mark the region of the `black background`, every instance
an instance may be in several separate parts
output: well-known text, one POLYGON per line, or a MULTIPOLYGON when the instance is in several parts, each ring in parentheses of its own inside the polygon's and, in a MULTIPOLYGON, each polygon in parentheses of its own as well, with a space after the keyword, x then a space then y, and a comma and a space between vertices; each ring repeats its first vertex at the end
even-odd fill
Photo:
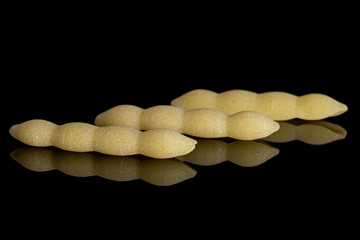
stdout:
POLYGON ((347 204, 354 200, 357 154, 350 154, 356 150, 356 114, 358 67, 355 62, 358 52, 351 14, 332 12, 327 15, 321 10, 324 15, 318 16, 317 12, 298 13, 294 18, 290 12, 286 16, 240 17, 236 14, 220 18, 215 15, 189 20, 185 15, 167 22, 170 17, 128 18, 111 15, 97 18, 96 13, 81 17, 71 13, 52 16, 53 12, 43 15, 33 14, 12 18, 6 36, 4 74, 2 101, 5 108, 3 113, 4 127, 2 133, 6 143, 1 163, 3 197, 13 209, 18 209, 23 221, 28 222, 35 215, 47 220, 53 215, 65 217, 68 222, 100 212, 105 220, 112 216, 130 222, 152 222, 157 215, 160 224, 170 223, 180 217, 196 222, 207 219, 215 225, 221 218, 214 218, 214 213, 221 213, 224 220, 234 216, 238 221, 247 219, 251 222, 268 222, 282 210, 286 211, 279 217, 285 221, 295 216, 301 216, 312 222, 310 227, 316 225, 316 218, 348 213, 347 204), (232 89, 244 89, 256 92, 283 91, 299 95, 316 92, 326 94, 346 104, 350 110, 344 114, 327 120, 340 125, 348 131, 347 139, 320 146, 313 146, 298 141, 272 145, 280 149, 280 154, 262 165, 252 168, 245 168, 226 162, 209 168, 188 164, 199 172, 194 178, 170 187, 157 187, 140 180, 129 182, 115 182, 98 177, 80 178, 68 176, 58 171, 39 173, 26 170, 9 156, 11 152, 24 145, 11 137, 7 132, 12 125, 36 118, 44 119, 60 124, 75 121, 93 123, 96 115, 118 104, 131 104, 144 108, 162 104, 170 104, 171 100, 190 90, 202 88, 220 92, 232 89), (124 215, 125 209, 136 214, 124 215))

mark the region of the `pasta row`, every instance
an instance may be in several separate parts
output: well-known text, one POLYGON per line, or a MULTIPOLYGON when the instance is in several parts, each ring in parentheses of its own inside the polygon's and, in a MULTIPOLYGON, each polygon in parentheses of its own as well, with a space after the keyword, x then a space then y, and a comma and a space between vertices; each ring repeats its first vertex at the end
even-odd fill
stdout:
POLYGON ((314 93, 301 96, 296 96, 292 94, 284 92, 270 92, 260 93, 260 94, 245 90, 231 90, 219 93, 203 89, 197 89, 188 92, 177 98, 172 101, 171 105, 185 109, 210 108, 218 110, 228 114, 233 114, 242 111, 255 111, 263 114, 271 119, 280 121, 298 118, 306 120, 318 120, 339 115, 347 111, 347 106, 324 94, 314 93))
POLYGON ((162 129, 158 129, 142 132, 134 128, 116 126, 106 127, 98 127, 90 124, 77 122, 73 123, 68 123, 60 126, 45 120, 35 119, 10 127, 10 134, 16 139, 28 145, 40 147, 54 146, 65 150, 77 152, 87 152, 94 151, 106 154, 120 156, 125 156, 129 155, 140 154, 155 158, 170 158, 189 153, 195 148, 196 141, 181 134, 175 131, 162 129))
POLYGON ((100 126, 108 126, 117 125, 126 126, 143 130, 155 129, 160 128, 170 129, 193 136, 207 138, 212 138, 229 137, 241 140, 252 140, 262 138, 268 136, 279 129, 279 124, 259 113, 248 111, 237 113, 232 115, 228 115, 219 111, 211 109, 198 109, 185 111, 183 109, 172 106, 162 105, 156 106, 146 109, 131 105, 119 105, 108 110, 98 115, 95 120, 95 125, 100 126))

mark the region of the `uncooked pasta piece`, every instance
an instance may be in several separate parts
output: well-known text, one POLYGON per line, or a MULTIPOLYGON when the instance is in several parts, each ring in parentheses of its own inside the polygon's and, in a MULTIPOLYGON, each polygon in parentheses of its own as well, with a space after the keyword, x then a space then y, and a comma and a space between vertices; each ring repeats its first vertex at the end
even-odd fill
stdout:
POLYGON ((80 152, 87 152, 94 151, 110 155, 125 156, 129 155, 140 154, 156 158, 171 158, 177 156, 186 154, 192 151, 195 147, 196 141, 177 132, 172 130, 162 129, 156 129, 143 132, 136 129, 121 126, 99 127, 90 124, 77 122, 73 123, 68 123, 60 126, 48 121, 35 119, 10 127, 10 134, 18 140, 28 145, 40 147, 53 146, 69 151, 80 152))
POLYGON ((140 179, 152 184, 160 186, 168 186, 176 184, 196 176, 196 171, 184 163, 176 159, 150 159, 152 158, 141 159, 134 157, 123 157, 106 155, 95 153, 82 153, 70 152, 59 150, 56 151, 51 149, 43 148, 28 147, 19 149, 11 153, 11 157, 27 169, 38 172, 43 172, 56 169, 64 173, 72 176, 81 177, 98 176, 115 181, 130 181, 140 179))
POLYGON ((152 107, 147 109, 143 109, 132 105, 119 105, 108 110, 98 115, 95 120, 95 125, 100 126, 110 126, 115 125, 122 126, 126 126, 142 130, 157 129, 159 128, 170 129, 193 136, 207 138, 212 138, 229 137, 241 140, 252 140, 266 137, 279 129, 279 124, 272 120, 257 112, 245 111, 230 115, 224 113, 213 109, 196 109, 187 111, 173 106, 161 105, 152 107))
POLYGON ((228 114, 233 114, 242 111, 255 111, 263 114, 271 119, 280 121, 298 118, 306 120, 318 120, 339 115, 347 111, 347 106, 324 94, 314 93, 301 96, 296 96, 292 94, 284 92, 270 92, 260 93, 260 94, 245 90, 231 90, 219 93, 203 89, 198 89, 190 91, 175 99, 171 103, 171 105, 185 109, 210 108, 218 110, 228 114))

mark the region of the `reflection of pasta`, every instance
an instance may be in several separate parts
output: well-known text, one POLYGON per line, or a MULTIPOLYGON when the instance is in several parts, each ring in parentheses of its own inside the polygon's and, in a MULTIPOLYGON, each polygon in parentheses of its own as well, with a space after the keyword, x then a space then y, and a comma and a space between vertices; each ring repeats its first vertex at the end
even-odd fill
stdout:
POLYGON ((208 90, 200 89, 188 92, 172 101, 171 105, 185 109, 208 108, 212 108, 231 114, 242 111, 255 111, 261 113, 274 120, 287 120, 295 118, 299 118, 307 120, 317 120, 339 115, 347 111, 347 106, 324 94, 308 94, 299 97, 285 92, 268 92, 259 94, 244 90, 232 90, 220 93, 219 94, 208 90))
POLYGON ((71 176, 84 177, 92 176, 96 175, 108 179, 116 181, 129 181, 137 179, 142 179, 147 182, 156 185, 163 186, 167 186, 179 183, 195 176, 197 172, 181 161, 174 159, 139 159, 132 157, 122 157, 91 153, 78 153, 62 151, 57 151, 41 148, 33 148, 29 147, 16 150, 11 153, 12 158, 18 162, 23 166, 33 171, 42 172, 57 169, 62 172, 71 176))
POLYGON ((219 140, 209 139, 197 139, 198 142, 195 149, 190 153, 186 155, 177 157, 177 159, 188 162, 194 164, 206 166, 210 165, 214 165, 228 160, 238 165, 245 167, 250 167, 257 166, 279 154, 279 150, 261 141, 236 141, 229 143, 224 142, 219 140))
POLYGON ((280 130, 273 134, 263 139, 263 140, 271 142, 276 142, 280 143, 283 142, 287 142, 297 140, 310 144, 315 145, 320 145, 329 143, 337 140, 344 139, 347 134, 346 130, 340 126, 326 121, 308 121, 295 120, 287 122, 279 122, 280 126, 280 130))
POLYGON ((142 132, 133 128, 116 126, 108 127, 99 127, 84 123, 70 123, 59 126, 53 123, 43 120, 31 120, 20 124, 12 126, 9 133, 15 138, 28 145, 44 147, 47 146, 55 146, 65 150, 77 152, 85 152, 94 151, 106 154, 122 156, 140 154, 156 158, 169 158, 186 154, 195 148, 196 141, 181 134, 175 131, 159 129, 142 132))
POLYGON ((186 134, 198 137, 210 138, 229 137, 244 140, 251 140, 266 137, 279 129, 279 124, 259 113, 246 111, 231 115, 227 115, 219 111, 211 109, 198 109, 186 111, 177 107, 169 106, 156 106, 144 110, 144 109, 131 105, 119 105, 108 110, 98 115, 95 120, 95 124, 99 126, 121 125, 144 130, 160 128, 172 129, 186 134))

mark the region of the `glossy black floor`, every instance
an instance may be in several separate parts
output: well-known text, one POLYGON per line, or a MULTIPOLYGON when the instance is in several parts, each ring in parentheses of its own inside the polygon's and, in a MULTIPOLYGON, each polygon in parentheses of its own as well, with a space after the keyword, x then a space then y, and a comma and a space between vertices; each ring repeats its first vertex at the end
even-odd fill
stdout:
MULTIPOLYGON (((30 209, 32 214, 51 212, 61 214, 56 206, 65 206, 84 214, 95 210, 121 216, 123 208, 149 210, 154 214, 160 209, 166 214, 162 216, 191 214, 193 220, 200 214, 213 212, 239 214, 253 209, 269 210, 273 216, 277 209, 289 209, 289 215, 311 214, 307 206, 315 207, 320 214, 329 213, 326 203, 333 207, 331 213, 346 213, 344 202, 354 201, 356 188, 357 140, 356 120, 358 97, 356 78, 353 74, 355 66, 350 57, 352 49, 347 43, 351 35, 343 35, 345 40, 330 38, 331 30, 320 33, 313 31, 302 38, 293 37, 273 39, 265 42, 257 38, 240 43, 231 37, 232 41, 214 46, 214 42, 199 37, 191 41, 172 40, 152 41, 144 45, 141 39, 126 38, 120 47, 115 41, 93 48, 93 42, 80 34, 71 42, 51 37, 49 41, 37 41, 39 32, 28 32, 32 37, 25 45, 18 39, 14 43, 17 47, 7 62, 7 87, 3 89, 3 135, 5 144, 1 164, 2 187, 6 206, 24 211, 30 209), (279 150, 279 154, 256 167, 243 167, 227 161, 209 167, 186 163, 198 173, 194 177, 177 184, 165 187, 156 186, 140 179, 126 182, 108 180, 99 176, 74 177, 57 170, 38 172, 25 168, 10 156, 11 152, 26 146, 11 137, 8 131, 12 125, 36 118, 45 119, 60 125, 71 121, 93 123, 97 114, 119 104, 131 104, 144 108, 156 105, 170 104, 171 100, 190 90, 202 88, 220 92, 232 89, 244 89, 256 92, 283 91, 299 95, 316 92, 326 94, 349 106, 349 111, 340 116, 326 120, 345 129, 348 135, 343 139, 321 145, 312 145, 297 141, 282 143, 267 143, 279 150), (343 199, 341 208, 336 207, 335 197, 343 199), (179 211, 179 206, 189 208, 190 213, 179 211), (85 203, 95 206, 91 211, 85 207, 85 203)), ((151 221, 151 215, 141 215, 141 221, 151 221)), ((345 33, 341 29, 337 29, 337 33, 345 33)))
POLYGON ((65 191, 69 189, 90 192, 96 190, 113 192, 121 192, 129 194, 149 192, 185 194, 197 194, 204 191, 208 194, 215 194, 218 190, 221 194, 232 194, 238 191, 264 193, 275 191, 289 191, 293 194, 302 195, 306 193, 317 194, 323 190, 330 194, 336 194, 343 189, 343 185, 339 181, 338 175, 350 177, 346 172, 354 162, 354 157, 348 154, 354 148, 355 135, 353 123, 354 115, 354 99, 348 91, 351 87, 342 85, 340 81, 335 80, 331 81, 323 80, 323 84, 319 85, 320 79, 302 81, 299 76, 294 75, 292 81, 290 73, 286 74, 287 79, 280 82, 275 78, 265 80, 266 76, 256 77, 247 75, 247 77, 222 75, 218 72, 214 77, 207 74, 195 76, 176 76, 169 73, 164 76, 117 76, 119 80, 108 81, 109 76, 104 75, 101 80, 99 75, 91 78, 87 73, 84 80, 62 81, 57 80, 25 83, 18 83, 13 89, 17 88, 17 101, 10 101, 6 115, 6 126, 5 133, 7 148, 2 164, 5 171, 6 179, 18 193, 25 191, 34 191, 38 194, 47 191, 65 191), (82 122, 93 123, 95 116, 111 107, 121 104, 131 104, 145 108, 162 104, 169 104, 172 99, 192 89, 203 88, 219 92, 230 89, 244 89, 260 92, 277 90, 290 92, 299 95, 314 92, 320 92, 328 95, 348 105, 349 111, 338 117, 330 118, 326 120, 345 129, 347 133, 345 139, 318 146, 296 141, 284 143, 268 143, 279 150, 279 154, 259 166, 248 168, 239 166, 228 161, 212 166, 201 166, 188 164, 198 172, 195 177, 173 186, 165 187, 158 187, 141 180, 136 180, 129 182, 116 182, 104 179, 97 176, 81 178, 70 176, 55 170, 47 172, 33 172, 23 167, 9 156, 11 152, 25 145, 12 138, 7 132, 11 125, 38 118, 48 120, 58 124, 77 121, 82 122))

